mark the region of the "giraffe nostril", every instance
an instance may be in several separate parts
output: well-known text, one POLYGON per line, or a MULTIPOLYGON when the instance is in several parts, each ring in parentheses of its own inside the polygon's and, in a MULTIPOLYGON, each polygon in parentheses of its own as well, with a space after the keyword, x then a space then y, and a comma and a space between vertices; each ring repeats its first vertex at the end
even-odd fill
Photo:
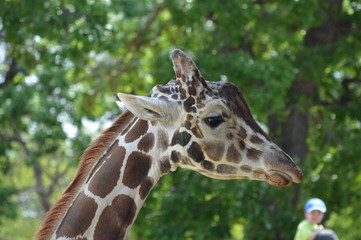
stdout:
POLYGON ((293 159, 287 154, 283 151, 282 152, 282 153, 286 158, 287 159, 293 162, 293 159))

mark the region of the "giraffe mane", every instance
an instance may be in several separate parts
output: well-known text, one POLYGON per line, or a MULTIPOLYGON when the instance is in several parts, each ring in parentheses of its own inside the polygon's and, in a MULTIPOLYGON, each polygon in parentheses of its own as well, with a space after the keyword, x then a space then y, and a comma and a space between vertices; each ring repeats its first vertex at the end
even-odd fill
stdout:
POLYGON ((101 133, 99 137, 96 138, 84 152, 81 158, 80 163, 75 176, 71 183, 67 187, 57 201, 53 206, 48 212, 45 217, 39 231, 36 234, 34 239, 42 240, 45 239, 49 239, 51 234, 53 233, 59 221, 63 216, 67 207, 70 205, 73 199, 76 195, 80 187, 85 181, 91 170, 94 164, 102 155, 104 151, 114 140, 118 134, 126 128, 128 124, 134 117, 133 113, 126 111, 113 122, 112 126, 107 129, 101 133))

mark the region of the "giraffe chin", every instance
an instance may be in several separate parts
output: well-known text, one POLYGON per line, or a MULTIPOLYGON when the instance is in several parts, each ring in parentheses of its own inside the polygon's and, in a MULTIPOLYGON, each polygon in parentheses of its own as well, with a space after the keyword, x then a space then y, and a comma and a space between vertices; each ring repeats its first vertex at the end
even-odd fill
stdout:
POLYGON ((266 175, 266 177, 265 181, 274 186, 281 187, 285 186, 290 185, 293 181, 292 177, 285 173, 274 170, 270 170, 266 175))

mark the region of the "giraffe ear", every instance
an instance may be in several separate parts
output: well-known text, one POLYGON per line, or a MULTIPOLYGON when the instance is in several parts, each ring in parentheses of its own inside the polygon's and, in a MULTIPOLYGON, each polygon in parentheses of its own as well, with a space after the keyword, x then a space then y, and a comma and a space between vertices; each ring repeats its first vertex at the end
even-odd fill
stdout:
POLYGON ((172 101, 167 102, 155 98, 151 98, 146 96, 139 96, 128 94, 118 93, 118 98, 121 100, 116 102, 119 107, 123 110, 126 109, 133 113, 137 117, 144 120, 148 120, 152 121, 157 120, 168 120, 172 118, 176 117, 178 111, 176 111, 177 107, 176 103, 172 101))
POLYGON ((194 76, 197 80, 201 78, 201 74, 193 60, 186 54, 182 51, 178 49, 174 49, 171 53, 170 57, 173 63, 173 67, 176 77, 177 78, 181 78, 181 80, 183 75, 186 79, 192 80, 194 76))

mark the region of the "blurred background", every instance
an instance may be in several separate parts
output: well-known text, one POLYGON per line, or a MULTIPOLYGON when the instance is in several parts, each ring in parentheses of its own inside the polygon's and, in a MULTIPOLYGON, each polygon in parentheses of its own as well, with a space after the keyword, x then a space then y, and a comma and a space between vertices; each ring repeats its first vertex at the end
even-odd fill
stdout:
POLYGON ((303 205, 309 197, 320 197, 327 203, 328 211, 323 224, 336 231, 341 239, 360 239, 361 233, 361 146, 361 2, 351 0, 229 0, 225 1, 179 0, 136 1, 132 0, 32 0, 0 0, 0 240, 31 239, 44 215, 73 177, 81 154, 93 138, 106 128, 121 112, 115 105, 117 91, 145 95, 157 84, 164 84, 175 78, 169 56, 171 49, 180 48, 192 56, 206 79, 210 81, 232 81, 240 87, 256 119, 267 131, 275 142, 291 155, 304 172, 306 178, 302 183, 280 188, 273 187, 263 182, 240 180, 223 181, 210 179, 192 171, 180 169, 163 177, 149 196, 130 233, 128 240, 156 239, 161 240, 177 239, 292 240, 298 224, 303 218, 303 205))

